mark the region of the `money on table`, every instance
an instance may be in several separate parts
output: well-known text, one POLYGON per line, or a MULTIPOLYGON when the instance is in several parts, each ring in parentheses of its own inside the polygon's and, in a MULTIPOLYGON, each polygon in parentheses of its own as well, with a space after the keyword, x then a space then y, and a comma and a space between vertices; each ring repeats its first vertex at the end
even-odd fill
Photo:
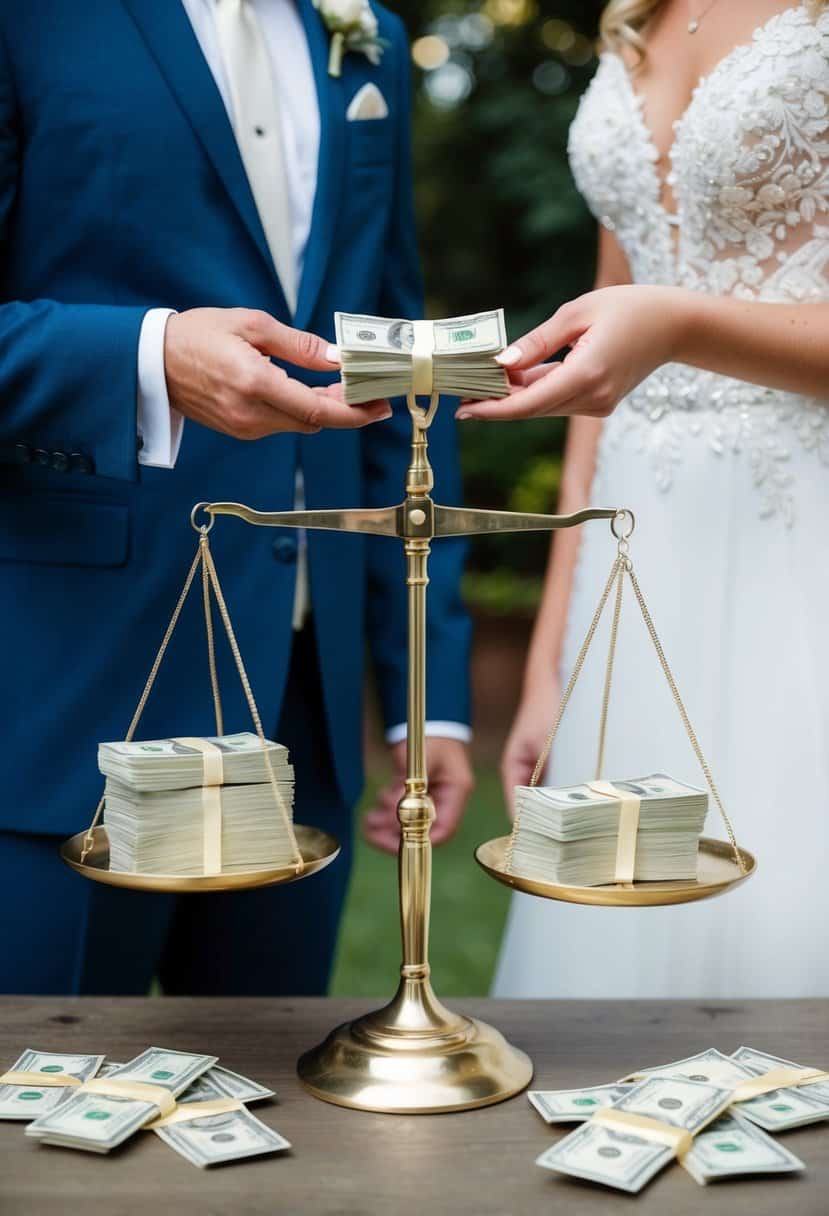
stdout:
MULTIPOLYGON (((537 1164, 545 1168, 631 1193, 637 1193, 676 1156, 673 1149, 634 1130, 591 1121, 583 1124, 537 1158, 537 1164)), ((730 1090, 681 1078, 649 1077, 624 1094, 613 1106, 613 1110, 646 1117, 688 1132, 694 1135, 724 1112, 730 1101, 730 1090)))
POLYGON ((431 384, 428 391, 475 400, 505 397, 509 392, 508 375, 494 359, 508 344, 503 310, 499 309, 454 318, 425 322, 342 313, 335 313, 336 334, 341 362, 345 402, 351 405, 425 390, 415 381, 415 359, 420 341, 425 338, 425 357, 431 356, 431 384))
POLYGON ((154 1129, 157 1136, 192 1163, 202 1168, 255 1156, 284 1151, 291 1148, 290 1142, 262 1122, 248 1111, 243 1108, 219 1114, 196 1116, 193 1119, 154 1129))
MULTIPOLYGON (((0 1120, 12 1120, 29 1121, 54 1110, 74 1092, 74 1086, 38 1085, 34 1082, 23 1085, 0 1083, 0 1120)), ((104 1059, 104 1055, 91 1055, 42 1052, 26 1049, 10 1067, 9 1072, 43 1073, 44 1081, 61 1077, 73 1077, 82 1082, 90 1079, 98 1073, 104 1059)))
MULTIPOLYGON (((26 1130, 26 1134, 45 1144, 76 1148, 99 1153, 107 1153, 122 1143, 158 1114, 160 1109, 155 1103, 118 1093, 108 1094, 77 1090, 54 1109, 35 1120, 26 1130)), ((142 1083, 161 1087, 177 1098, 199 1077, 217 1062, 217 1057, 150 1047, 133 1060, 111 1071, 107 1079, 142 1083)))
POLYGON ((683 1158, 682 1165, 701 1186, 714 1181, 745 1175, 792 1173, 801 1172, 805 1167, 802 1161, 759 1128, 740 1116, 733 1108, 696 1136, 691 1151, 683 1158))

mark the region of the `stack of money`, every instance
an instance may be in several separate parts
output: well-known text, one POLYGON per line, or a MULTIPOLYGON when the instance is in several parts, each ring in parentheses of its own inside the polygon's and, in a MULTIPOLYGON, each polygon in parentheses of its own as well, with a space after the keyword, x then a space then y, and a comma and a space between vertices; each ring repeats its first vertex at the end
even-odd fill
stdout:
POLYGON ((738 1086, 751 1078, 784 1068, 803 1069, 801 1065, 743 1046, 729 1056, 712 1048, 685 1059, 640 1071, 620 1081, 576 1090, 529 1092, 529 1101, 547 1123, 579 1123, 584 1125, 541 1155, 538 1165, 628 1192, 639 1192, 674 1156, 673 1151, 628 1128, 590 1121, 597 1110, 618 1109, 688 1130, 693 1136, 692 1148, 681 1158, 682 1165, 700 1185, 737 1176, 798 1173, 805 1168, 803 1162, 767 1134, 829 1119, 829 1082, 819 1081, 776 1091, 743 1101, 734 1101, 738 1086))
POLYGON ((42 1074, 44 1084, 40 1085, 34 1079, 26 1084, 0 1083, 0 1120, 12 1120, 29 1121, 53 1110, 71 1095, 75 1087, 71 1081, 82 1083, 98 1074, 104 1055, 92 1055, 43 1052, 26 1049, 9 1069, 9 1074, 20 1073, 42 1074), (55 1083, 69 1077, 69 1083, 61 1085, 55 1083))
MULTIPOLYGON (((615 882, 620 819, 620 801, 584 785, 561 788, 523 787, 516 788, 516 815, 512 852, 512 873, 529 879, 564 885, 597 886, 615 882)), ((638 881, 676 880, 696 878, 699 841, 707 811, 707 793, 661 773, 633 781, 614 781, 613 786, 640 799, 634 878, 638 881)))
MULTIPOLYGON (((151 1100, 118 1093, 93 1092, 81 1090, 75 1092, 53 1110, 38 1118, 28 1126, 25 1133, 44 1144, 68 1147, 99 1153, 107 1153, 122 1143, 160 1113, 160 1107, 151 1100)), ((133 1060, 109 1071, 106 1081, 130 1082, 160 1087, 168 1091, 175 1098, 217 1062, 217 1057, 149 1047, 133 1060)))
MULTIPOLYGON (((121 872, 193 876, 205 873, 205 826, 204 755, 184 741, 170 739, 148 742, 102 744, 99 749, 99 767, 107 778, 105 790, 105 818, 110 850, 110 867, 121 872)), ((249 733, 205 740, 221 752, 223 785, 209 796, 221 802, 221 873, 234 873, 289 865, 295 855, 286 818, 293 816, 294 776, 286 748, 268 740, 267 750, 285 813, 277 806, 262 745, 257 736, 249 733)))
POLYGON ((177 1099, 174 1120, 155 1126, 160 1108, 149 1099, 125 1092, 83 1091, 76 1087, 46 1088, 36 1094, 37 1086, 0 1085, 0 1119, 34 1119, 25 1133, 45 1145, 58 1145, 105 1155, 142 1128, 154 1131, 167 1144, 199 1168, 291 1148, 290 1143, 250 1113, 244 1104, 274 1097, 274 1091, 216 1063, 216 1057, 150 1047, 129 1063, 103 1062, 104 1056, 73 1056, 25 1050, 9 1072, 41 1072, 46 1076, 64 1075, 77 1078, 78 1082, 108 1080, 164 1087, 177 1099), (37 1110, 28 1107, 37 1099, 37 1110), (31 1091, 29 1097, 16 1091, 31 1091))
POLYGON ((431 391, 467 399, 481 400, 508 396, 509 389, 507 373, 494 359, 507 344, 503 309, 430 322, 423 322, 339 313, 335 314, 337 340, 341 362, 345 402, 354 405, 376 399, 406 395, 419 389, 414 378, 413 355, 419 354, 415 325, 432 327, 421 331, 425 337, 424 352, 427 358, 431 355, 431 391))

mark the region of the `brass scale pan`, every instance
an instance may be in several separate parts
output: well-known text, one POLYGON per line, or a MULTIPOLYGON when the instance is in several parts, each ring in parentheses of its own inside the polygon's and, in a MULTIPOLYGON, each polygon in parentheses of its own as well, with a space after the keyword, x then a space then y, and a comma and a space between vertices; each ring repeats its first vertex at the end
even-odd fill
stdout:
MULTIPOLYGON (((620 884, 592 887, 545 883, 506 872, 505 857, 509 835, 481 844, 475 852, 476 861, 487 874, 511 888, 540 897, 573 903, 603 906, 652 906, 685 903, 712 897, 739 885, 753 874, 756 868, 755 858, 743 847, 741 852, 746 868, 744 873, 737 867, 728 842, 701 838, 698 875, 696 880, 641 882, 627 886, 620 884)), ((334 837, 313 827, 297 825, 294 830, 305 868, 298 874, 293 866, 208 876, 191 876, 127 873, 109 869, 109 849, 105 826, 94 828, 94 847, 83 862, 81 854, 86 832, 78 833, 65 842, 61 849, 61 858, 74 870, 85 877, 105 884, 129 889, 176 893, 236 890, 289 883, 319 872, 333 862, 341 848, 334 837)))

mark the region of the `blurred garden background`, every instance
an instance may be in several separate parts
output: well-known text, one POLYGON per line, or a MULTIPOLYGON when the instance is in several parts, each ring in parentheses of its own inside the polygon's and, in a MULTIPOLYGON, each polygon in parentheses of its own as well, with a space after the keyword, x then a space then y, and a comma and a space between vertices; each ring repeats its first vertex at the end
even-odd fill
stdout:
MULTIPOLYGON (((414 125, 418 218, 430 317, 449 316, 503 305, 512 337, 546 318, 564 301, 590 288, 596 230, 573 185, 566 159, 567 132, 580 97, 594 70, 600 0, 385 0, 405 21, 411 37, 415 96, 414 125)), ((481 538, 472 545, 465 592, 476 626, 473 672, 477 788, 460 835, 435 853, 431 957, 437 990, 442 996, 485 994, 489 985, 510 896, 481 872, 471 858, 474 845, 507 830, 498 774, 499 756, 519 694, 522 665, 547 554, 548 538, 533 535, 481 538)), ((553 512, 557 499, 565 424, 544 420, 537 423, 461 426, 467 504, 515 510, 553 512)), ((399 957, 395 860, 359 844, 334 981, 336 993, 375 996, 392 993, 399 957)), ((367 724, 370 781, 366 803, 388 772, 377 724, 367 724)))

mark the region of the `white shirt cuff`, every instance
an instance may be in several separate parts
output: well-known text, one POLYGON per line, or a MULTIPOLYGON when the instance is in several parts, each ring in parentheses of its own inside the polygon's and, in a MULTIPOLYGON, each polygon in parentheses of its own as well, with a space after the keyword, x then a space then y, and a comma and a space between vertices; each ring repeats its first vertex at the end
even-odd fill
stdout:
MULTIPOLYGON (((452 739, 468 744, 472 738, 471 728, 467 724, 449 721, 426 721, 425 726, 425 736, 430 737, 439 737, 452 739)), ((405 740, 407 736, 407 725, 403 723, 395 726, 386 731, 385 737, 387 744, 394 745, 405 740)))
POLYGON ((174 468, 180 449, 184 420, 182 415, 170 406, 165 375, 164 344, 166 325, 174 310, 158 308, 151 309, 145 314, 139 335, 138 354, 137 430, 140 441, 138 460, 140 465, 170 469, 174 468))

